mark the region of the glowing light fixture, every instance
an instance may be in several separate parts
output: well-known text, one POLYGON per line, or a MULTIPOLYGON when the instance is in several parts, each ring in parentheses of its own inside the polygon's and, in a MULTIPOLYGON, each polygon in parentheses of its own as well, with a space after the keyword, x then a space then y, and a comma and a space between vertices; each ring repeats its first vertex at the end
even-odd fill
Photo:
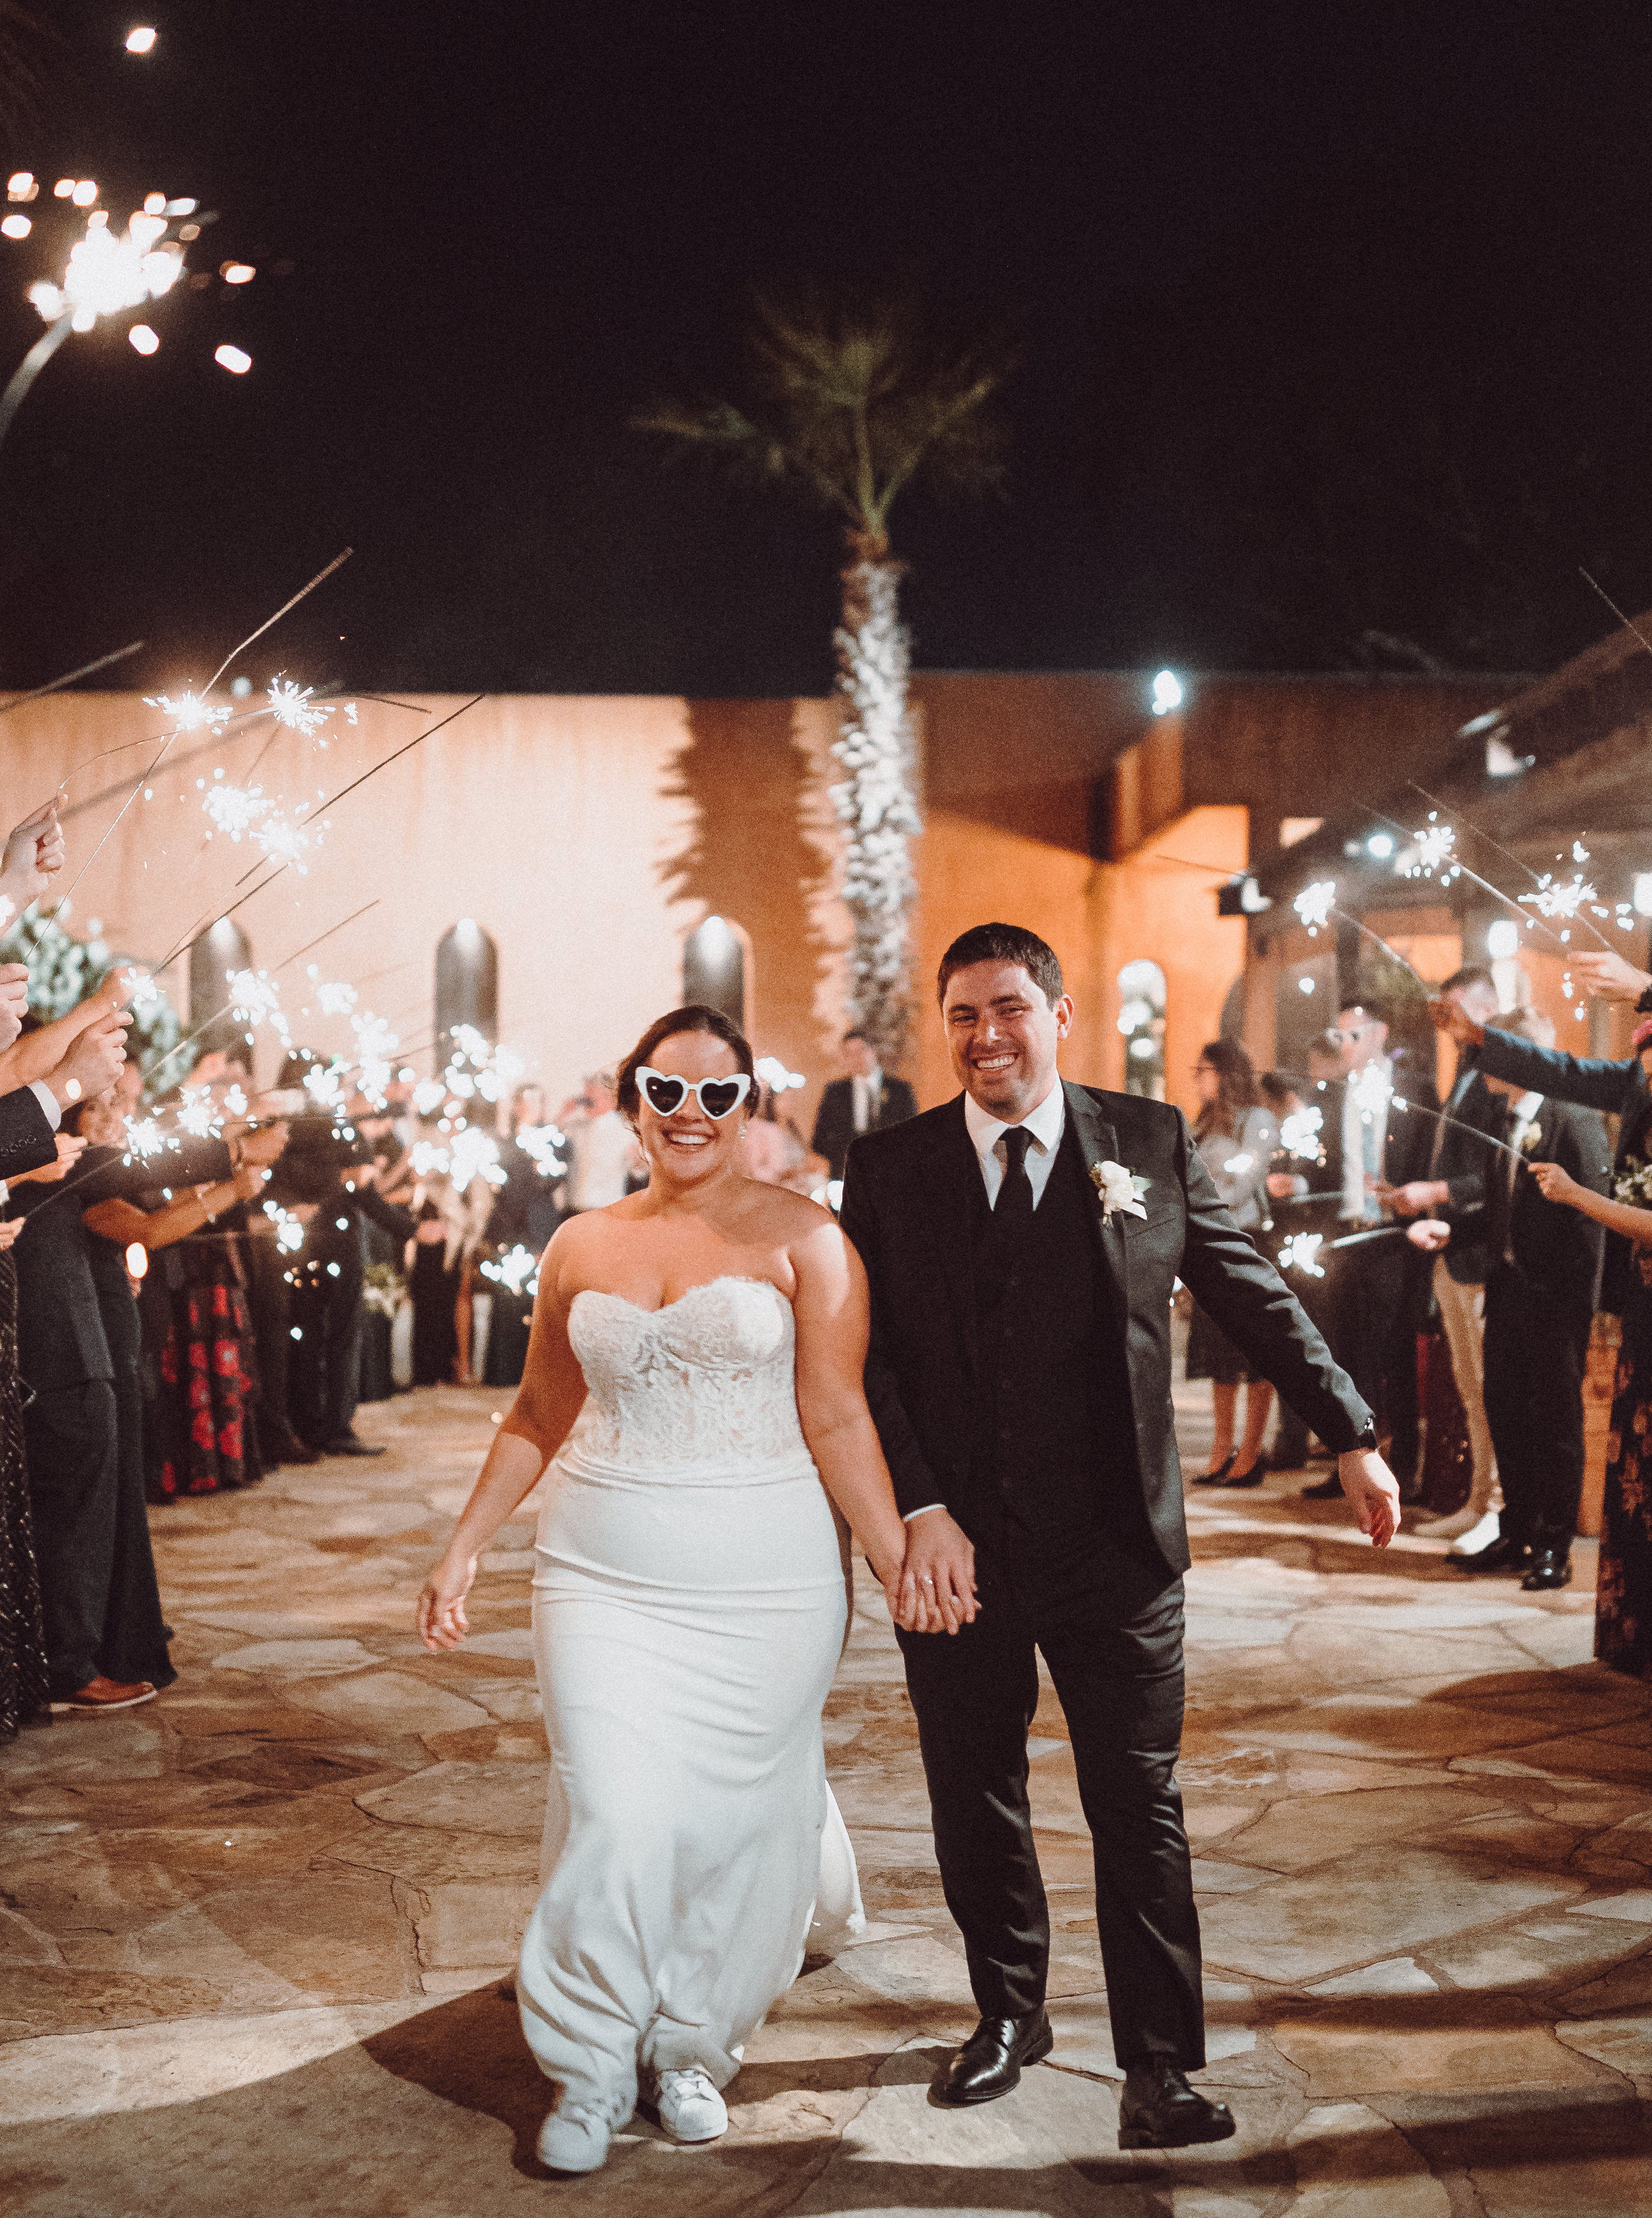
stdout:
POLYGON ((21 239, 28 236, 32 228, 31 220, 27 216, 13 212, 0 220, 0 233, 10 239, 21 239))
POLYGON ((160 343, 158 336, 151 327, 140 324, 132 326, 127 334, 130 344, 141 356, 151 356, 158 350, 160 343))
POLYGON ((252 367, 252 357, 242 350, 226 343, 215 349, 213 358, 222 368, 238 375, 246 373, 252 367))
POLYGON ((1510 960, 1518 955, 1520 939, 1520 926, 1512 920, 1504 918, 1494 921, 1488 929, 1486 944, 1488 956, 1494 961, 1510 960))
POLYGON ((221 265, 220 273, 225 282, 233 285, 243 285, 252 281, 256 274, 255 266, 243 263, 229 261, 221 265))
POLYGON ((124 41, 126 51, 135 55, 146 55, 154 49, 158 40, 158 32, 153 27, 140 26, 133 28, 124 41))
POLYGON ((1152 709, 1154 716, 1163 716, 1179 707, 1185 699, 1185 689, 1174 672, 1168 669, 1163 669, 1157 673, 1153 681, 1152 692, 1152 709))
POLYGON ((1652 916, 1652 873, 1637 873, 1635 877, 1632 890, 1633 905, 1637 913, 1643 916, 1652 916))

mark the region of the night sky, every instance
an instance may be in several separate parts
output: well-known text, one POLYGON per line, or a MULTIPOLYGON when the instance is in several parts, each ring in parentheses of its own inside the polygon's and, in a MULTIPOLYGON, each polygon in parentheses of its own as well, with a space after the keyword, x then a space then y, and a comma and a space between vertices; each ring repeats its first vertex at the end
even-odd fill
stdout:
MULTIPOLYGON (((1643 5, 1370 4, 391 4, 391 0, 213 0, 129 11, 41 0, 40 94, 9 129, 9 168, 97 177, 117 222, 152 187, 222 211, 189 266, 251 259, 254 283, 176 293, 152 312, 162 350, 141 361, 115 325, 71 340, 43 375, 0 455, 0 684, 28 686, 140 635, 153 644, 120 682, 166 685, 207 674, 223 650, 345 543, 356 558, 248 666, 358 686, 785 695, 827 688, 839 542, 820 511, 661 458, 627 423, 653 397, 732 387, 751 288, 811 279, 848 293, 897 282, 1020 334, 1008 501, 948 510, 914 493, 894 511, 920 666, 1540 670, 1607 628, 1577 565, 1637 610, 1652 597, 1652 28, 1643 5), (256 358, 240 380, 211 361, 224 339, 256 358), (146 59, 121 50, 136 21, 161 32, 146 59)), ((41 328, 20 294, 67 246, 44 196, 34 239, 0 245, 0 353, 9 370, 41 328)))

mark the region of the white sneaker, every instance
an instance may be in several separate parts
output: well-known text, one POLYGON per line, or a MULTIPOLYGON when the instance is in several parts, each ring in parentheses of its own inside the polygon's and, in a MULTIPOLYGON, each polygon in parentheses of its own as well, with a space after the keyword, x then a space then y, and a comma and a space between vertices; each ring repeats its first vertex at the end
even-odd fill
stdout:
POLYGON ((661 2127, 673 2140, 684 2143, 699 2143, 717 2138, 727 2131, 729 2121, 724 2100, 702 2069, 694 2067, 644 2073, 644 2091, 656 2110, 661 2127))
POLYGON ((582 2110, 558 2110, 547 2117, 537 2138, 538 2159, 550 2170, 568 2174, 589 2173, 601 2168, 608 2155, 611 2135, 605 2118, 582 2110))
POLYGON ((1416 1528, 1416 1537, 1451 1540, 1457 1541, 1457 1553, 1463 1555, 1479 1554, 1500 1538, 1500 1515, 1497 1510, 1488 1510, 1476 1519, 1465 1510, 1448 1518, 1416 1528))

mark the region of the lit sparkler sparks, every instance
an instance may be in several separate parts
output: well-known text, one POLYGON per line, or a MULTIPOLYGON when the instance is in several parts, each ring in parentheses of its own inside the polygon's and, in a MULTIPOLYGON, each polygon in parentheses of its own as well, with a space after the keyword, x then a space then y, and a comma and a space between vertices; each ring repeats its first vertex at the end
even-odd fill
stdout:
POLYGON ((186 1085, 181 1088, 176 1118, 181 1129, 193 1137, 203 1138, 221 1137, 222 1118, 215 1104, 210 1087, 191 1087, 186 1085))
POLYGON ((281 1006, 280 990, 269 973, 248 970, 227 971, 226 984, 231 998, 231 1013, 236 1020, 255 1031, 266 1024, 285 1049, 290 1048, 290 1028, 281 1006))
POLYGON ((567 1168, 566 1161, 555 1151, 566 1144, 565 1137, 556 1126, 548 1124, 541 1126, 524 1126, 515 1135, 518 1147, 533 1160, 539 1175, 545 1177, 560 1176, 567 1168))
MULTIPOLYGON (((319 734, 335 713, 335 706, 315 703, 312 687, 300 688, 291 680, 276 680, 268 688, 268 697, 270 712, 282 725, 308 738, 319 734)), ((356 703, 345 703, 346 720, 353 725, 357 720, 356 703)), ((324 737, 319 743, 324 747, 327 744, 324 737)))
POLYGON ((536 1296, 538 1289, 537 1270, 539 1259, 528 1248, 517 1244, 496 1261, 483 1261, 480 1267, 483 1275, 504 1286, 513 1294, 518 1295, 525 1292, 530 1296, 536 1296))
POLYGON ((164 1132, 158 1120, 153 1117, 140 1118, 127 1116, 124 1121, 124 1163, 130 1167, 134 1162, 148 1162, 170 1149, 176 1151, 181 1143, 176 1137, 164 1132))
POLYGON ((1317 1107, 1305 1107, 1283 1118, 1280 1126, 1281 1144, 1295 1159, 1318 1163, 1323 1160, 1323 1150, 1320 1137, 1323 1124, 1323 1112, 1317 1107))
POLYGON ((1337 889, 1334 880, 1309 884, 1296 898, 1293 908, 1311 936, 1316 936, 1320 929, 1327 926, 1334 906, 1337 889))
POLYGON ((1599 904, 1599 896, 1593 885, 1585 882, 1580 870, 1568 883, 1557 883, 1549 872, 1539 877, 1536 892, 1518 896, 1519 901, 1535 908, 1544 919, 1567 921, 1578 920, 1583 906, 1599 904))
POLYGON ((263 1205, 263 1212, 275 1224, 277 1247, 283 1252, 294 1253, 304 1244, 305 1227, 294 1215, 272 1200, 265 1200, 263 1205))
POLYGON ((207 792, 202 806, 217 832, 224 834, 238 845, 244 835, 253 832, 275 805, 258 785, 245 789, 216 783, 207 792))
POLYGON ((1459 868, 1455 854, 1456 833, 1453 827, 1431 816, 1430 823, 1414 835, 1416 850, 1415 873, 1432 878, 1438 872, 1447 878, 1457 875, 1459 868))
POLYGON ((357 988, 347 982, 320 982, 316 988, 318 1007, 323 1015, 349 1015, 355 1008, 359 997, 357 988))
POLYGON ((228 707, 215 707, 191 691, 186 691, 175 702, 170 696, 144 697, 145 705, 158 708, 172 719, 176 733, 186 734, 203 729, 216 730, 228 721, 232 712, 228 707))
POLYGON ((1380 1063, 1373 1063, 1367 1065, 1350 1081, 1351 1093, 1364 1122, 1370 1123, 1396 1100, 1391 1080, 1380 1063))
POLYGON ((1297 1272, 1306 1276, 1322 1278, 1327 1275, 1324 1267, 1317 1260, 1325 1236, 1318 1233, 1297 1233, 1289 1236, 1282 1242, 1278 1257, 1278 1268, 1297 1272))
POLYGON ((107 211, 93 211, 84 234, 72 246, 61 284, 42 280, 28 287, 26 296, 48 325, 67 318, 71 329, 79 333, 92 331, 99 319, 161 298, 173 288, 184 266, 181 247, 164 241, 170 225, 164 214, 134 211, 124 232, 117 232, 108 222, 107 211))

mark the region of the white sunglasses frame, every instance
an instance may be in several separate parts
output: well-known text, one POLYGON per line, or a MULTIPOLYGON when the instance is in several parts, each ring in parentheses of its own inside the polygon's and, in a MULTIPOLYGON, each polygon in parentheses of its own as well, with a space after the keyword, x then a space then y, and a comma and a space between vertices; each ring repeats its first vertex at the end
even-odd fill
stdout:
POLYGON ((750 1075, 742 1071, 725 1076, 690 1081, 677 1075, 663 1073, 649 1066, 640 1066, 634 1074, 640 1101, 658 1116, 667 1117, 678 1114, 692 1095, 702 1113, 715 1123, 721 1123, 734 1113, 750 1096, 753 1087, 750 1075), (684 1087, 684 1093, 670 1110, 660 1110, 647 1094, 646 1081, 652 1080, 684 1087), (708 1086, 722 1087, 734 1084, 739 1089, 733 1102, 720 1114, 708 1106, 702 1089, 708 1086))

